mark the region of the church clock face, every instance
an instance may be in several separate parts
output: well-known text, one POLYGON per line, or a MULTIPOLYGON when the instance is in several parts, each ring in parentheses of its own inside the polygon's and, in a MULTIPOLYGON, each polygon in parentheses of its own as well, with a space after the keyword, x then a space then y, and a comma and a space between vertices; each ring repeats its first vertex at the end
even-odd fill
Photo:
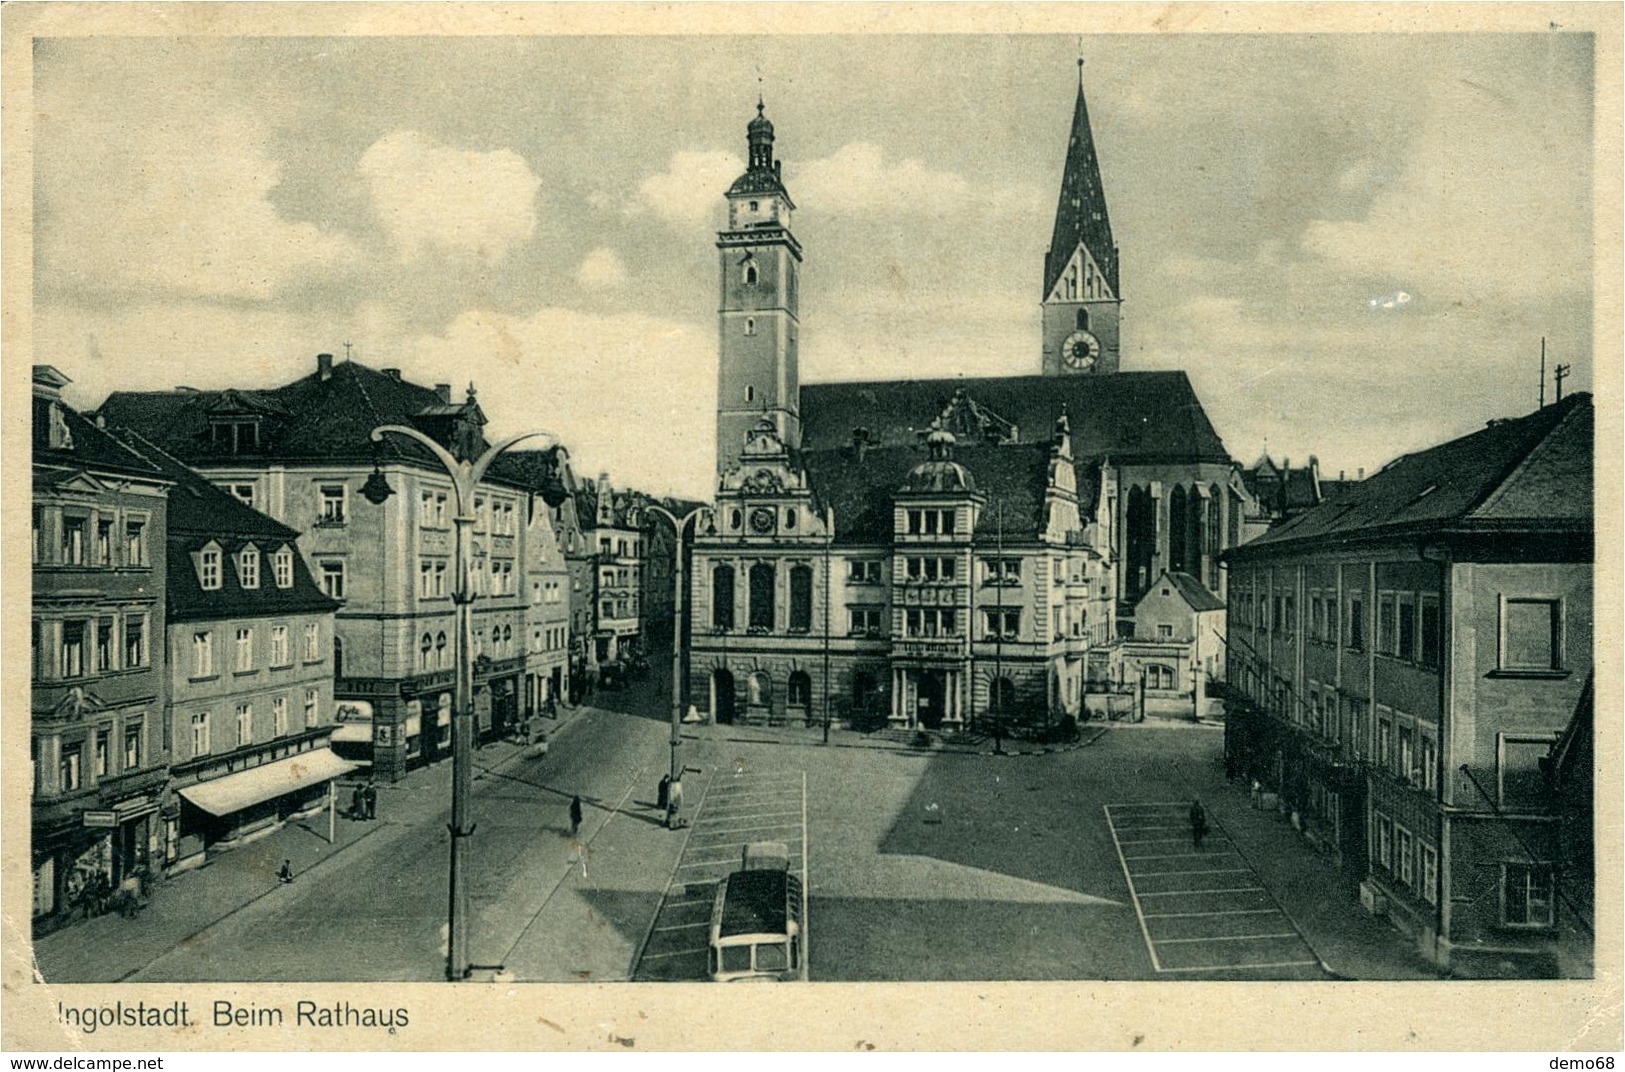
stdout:
POLYGON ((750 513, 750 521, 752 529, 756 532, 762 534, 770 533, 774 526, 774 511, 767 507, 757 507, 750 513))
POLYGON ((1087 331, 1077 331, 1066 338, 1061 347, 1061 355, 1064 366, 1072 371, 1088 371, 1094 367, 1099 356, 1100 346, 1098 339, 1087 331))

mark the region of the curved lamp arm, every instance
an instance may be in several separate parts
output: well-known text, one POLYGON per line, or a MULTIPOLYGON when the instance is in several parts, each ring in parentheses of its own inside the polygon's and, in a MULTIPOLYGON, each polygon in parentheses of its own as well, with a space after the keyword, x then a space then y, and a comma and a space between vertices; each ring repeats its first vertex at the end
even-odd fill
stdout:
POLYGON ((550 433, 541 431, 533 431, 514 435, 491 446, 473 464, 470 472, 472 484, 478 484, 491 464, 498 456, 518 443, 528 439, 540 437, 549 440, 551 445, 557 445, 558 441, 557 437, 550 433))
POLYGON ((465 501, 496 457, 519 442, 536 437, 545 437, 556 444, 558 439, 549 432, 528 432, 510 437, 490 447, 472 464, 458 460, 442 445, 416 428, 398 425, 382 425, 371 430, 370 438, 373 443, 381 443, 386 433, 403 435, 423 445, 435 455, 452 478, 458 498, 458 513, 465 513, 470 505, 465 501))

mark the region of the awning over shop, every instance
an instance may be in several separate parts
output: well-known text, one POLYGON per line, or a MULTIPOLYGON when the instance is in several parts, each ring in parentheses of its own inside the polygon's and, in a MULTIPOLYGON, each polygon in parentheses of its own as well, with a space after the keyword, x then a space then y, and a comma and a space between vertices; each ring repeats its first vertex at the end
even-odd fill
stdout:
POLYGON ((263 801, 301 790, 336 778, 357 768, 359 764, 339 758, 329 749, 320 749, 279 760, 209 781, 179 789, 180 795, 198 807, 214 815, 226 816, 263 801))
POLYGON ((331 736, 331 740, 336 743, 351 743, 370 744, 373 739, 373 724, 369 722, 345 723, 337 726, 331 736))

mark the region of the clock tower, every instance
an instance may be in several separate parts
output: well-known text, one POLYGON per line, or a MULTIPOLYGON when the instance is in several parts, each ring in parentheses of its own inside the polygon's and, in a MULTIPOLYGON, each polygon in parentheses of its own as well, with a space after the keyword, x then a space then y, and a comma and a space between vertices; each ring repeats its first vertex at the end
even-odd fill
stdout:
POLYGON ((759 100, 756 117, 748 124, 748 168, 727 191, 728 222, 717 238, 720 268, 718 412, 717 416, 717 472, 724 475, 738 464, 748 435, 763 421, 770 422, 778 439, 792 450, 800 445, 798 346, 798 276, 803 253, 790 228, 794 205, 781 180, 780 162, 773 157, 774 130, 759 100))
POLYGON ((1080 58, 1078 87, 1069 145, 1050 246, 1045 258, 1042 304, 1042 339, 1041 374, 1050 375, 1117 372, 1119 365, 1119 329, 1118 250, 1114 243, 1084 95, 1080 58))

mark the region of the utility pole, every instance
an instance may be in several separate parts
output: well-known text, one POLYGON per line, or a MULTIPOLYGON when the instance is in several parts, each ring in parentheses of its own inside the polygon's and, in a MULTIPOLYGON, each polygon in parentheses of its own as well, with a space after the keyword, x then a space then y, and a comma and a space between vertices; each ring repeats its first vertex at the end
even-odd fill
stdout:
POLYGON ((823 745, 829 745, 831 717, 830 673, 831 669, 831 637, 832 613, 830 604, 832 559, 831 551, 835 529, 833 506, 827 506, 824 519, 826 531, 824 537, 824 587, 823 696, 823 745))
POLYGON ((1570 364, 1557 364, 1554 369, 1554 376, 1556 383, 1555 402, 1560 403, 1563 395, 1563 381, 1570 373, 1570 364))
POLYGON ((1539 408, 1544 408, 1545 402, 1546 355, 1546 339, 1542 336, 1541 341, 1540 376, 1539 401, 1539 408))

